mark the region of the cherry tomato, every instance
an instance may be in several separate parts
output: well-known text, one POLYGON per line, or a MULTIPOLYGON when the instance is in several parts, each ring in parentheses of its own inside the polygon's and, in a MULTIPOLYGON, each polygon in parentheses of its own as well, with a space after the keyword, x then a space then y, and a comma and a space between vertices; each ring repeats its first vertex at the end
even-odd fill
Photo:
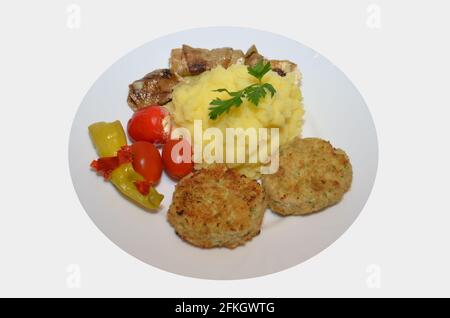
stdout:
POLYGON ((132 117, 128 122, 127 128, 129 136, 135 141, 145 141, 157 144, 163 144, 169 139, 171 128, 170 116, 168 110, 161 106, 156 105, 152 106, 148 106, 135 112, 132 117))
POLYGON ((159 182, 162 172, 163 167, 162 162, 161 156, 157 148, 151 143, 142 141, 138 141, 131 145, 131 149, 133 154, 133 168, 148 181, 152 184, 155 184, 159 182))
POLYGON ((178 180, 193 171, 192 153, 192 149, 190 144, 187 140, 183 139, 169 139, 163 147, 162 154, 162 158, 165 170, 168 175, 173 178, 178 180))

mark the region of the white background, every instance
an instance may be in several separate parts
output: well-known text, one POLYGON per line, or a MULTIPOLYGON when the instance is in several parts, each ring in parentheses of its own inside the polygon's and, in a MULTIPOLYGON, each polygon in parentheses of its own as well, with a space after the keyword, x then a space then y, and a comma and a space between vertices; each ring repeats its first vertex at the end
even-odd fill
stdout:
POLYGON ((0 68, 1 119, 0 194, 0 296, 54 296, 69 297, 94 296, 193 297, 219 297, 388 296, 450 296, 450 210, 447 203, 450 196, 449 101, 450 48, 448 37, 450 7, 447 1, 235 1, 77 1, 2 1, 0 5, 0 37, 1 41, 0 68), (182 277, 153 268, 121 251, 98 230, 81 207, 71 183, 68 166, 68 138, 73 117, 82 98, 98 76, 120 57, 146 42, 169 33, 189 28, 215 25, 246 26, 278 33, 299 41, 323 54, 345 73, 359 89, 372 113, 378 131, 380 159, 377 180, 369 201, 357 220, 341 238, 317 256, 291 269, 264 277, 238 281, 211 281, 182 277), (68 28, 67 6, 75 2, 81 10, 80 28, 68 28), (367 21, 373 12, 372 2, 380 9, 381 26, 377 28, 367 21))

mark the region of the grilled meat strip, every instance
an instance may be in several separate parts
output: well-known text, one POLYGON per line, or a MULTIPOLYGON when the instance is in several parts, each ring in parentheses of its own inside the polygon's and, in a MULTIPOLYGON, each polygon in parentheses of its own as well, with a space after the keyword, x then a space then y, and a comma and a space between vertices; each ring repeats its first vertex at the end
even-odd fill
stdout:
POLYGON ((295 63, 285 60, 269 60, 260 55, 254 44, 245 54, 240 50, 235 50, 231 48, 218 48, 210 50, 209 49, 193 48, 187 45, 183 45, 182 47, 173 49, 169 60, 171 69, 158 69, 146 75, 141 79, 136 81, 129 85, 128 104, 135 111, 146 106, 156 104, 163 105, 170 101, 172 96, 172 91, 175 85, 182 81, 182 77, 196 75, 220 65, 226 68, 233 64, 244 64, 252 66, 258 63, 261 59, 270 62, 272 70, 276 72, 281 76, 285 76, 289 72, 296 72, 297 83, 300 83, 300 74, 295 63))
POLYGON ((246 65, 253 66, 257 64, 260 60, 263 60, 267 61, 258 51, 255 45, 252 45, 247 51, 245 55, 245 60, 244 60, 246 65))
POLYGON ((187 45, 183 45, 182 48, 177 48, 172 50, 170 60, 170 64, 171 70, 181 76, 197 75, 205 71, 210 70, 216 66, 220 65, 226 68, 233 64, 242 64, 244 60, 244 53, 240 50, 235 50, 231 48, 220 48, 209 50, 210 49, 193 48, 187 45))
POLYGON ((261 60, 266 62, 270 62, 272 70, 276 72, 281 76, 285 76, 287 73, 296 71, 298 72, 296 64, 287 60, 269 60, 265 58, 259 53, 255 45, 252 45, 248 50, 245 55, 245 64, 251 66, 255 65, 261 60))
POLYGON ((172 91, 174 86, 182 80, 178 75, 174 73, 169 69, 159 69, 145 75, 142 79, 135 81, 129 85, 129 92, 127 101, 130 107, 135 111, 146 106, 158 104, 159 105, 163 105, 171 100, 172 91))

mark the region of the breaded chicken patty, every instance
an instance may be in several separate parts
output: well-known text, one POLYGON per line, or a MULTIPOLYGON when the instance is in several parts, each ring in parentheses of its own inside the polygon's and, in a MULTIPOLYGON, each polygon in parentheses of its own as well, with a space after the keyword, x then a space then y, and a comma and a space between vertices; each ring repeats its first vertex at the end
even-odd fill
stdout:
POLYGON ((173 226, 177 234, 184 240, 196 246, 204 248, 221 247, 234 248, 244 243, 259 234, 266 206, 263 189, 261 185, 256 181, 239 174, 235 171, 227 168, 223 165, 215 165, 208 168, 199 170, 183 178, 177 185, 173 195, 173 199, 167 215, 169 223, 173 226))
POLYGON ((263 175, 262 181, 268 201, 268 205, 273 211, 283 215, 303 215, 319 211, 340 201, 345 193, 349 190, 352 180, 352 167, 348 157, 343 150, 334 148, 329 142, 318 138, 297 138, 280 149, 279 160, 279 170, 273 174, 263 175))

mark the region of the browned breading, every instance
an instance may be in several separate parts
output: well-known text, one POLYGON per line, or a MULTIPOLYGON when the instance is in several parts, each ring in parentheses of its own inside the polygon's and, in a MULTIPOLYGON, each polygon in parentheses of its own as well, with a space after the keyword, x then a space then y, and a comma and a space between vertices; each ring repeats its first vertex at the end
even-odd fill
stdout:
POLYGON ((199 170, 185 177, 177 184, 167 216, 169 222, 174 228, 177 234, 184 240, 196 246, 204 248, 222 247, 233 248, 243 244, 259 233, 266 207, 263 190, 260 184, 256 181, 241 175, 223 165, 215 165, 205 169, 199 170))
POLYGON ((302 215, 319 211, 340 201, 345 193, 349 190, 352 182, 352 167, 348 157, 343 150, 334 148, 329 142, 318 138, 296 138, 280 150, 279 170, 274 174, 264 175, 262 181, 267 196, 269 208, 282 215, 302 215))

